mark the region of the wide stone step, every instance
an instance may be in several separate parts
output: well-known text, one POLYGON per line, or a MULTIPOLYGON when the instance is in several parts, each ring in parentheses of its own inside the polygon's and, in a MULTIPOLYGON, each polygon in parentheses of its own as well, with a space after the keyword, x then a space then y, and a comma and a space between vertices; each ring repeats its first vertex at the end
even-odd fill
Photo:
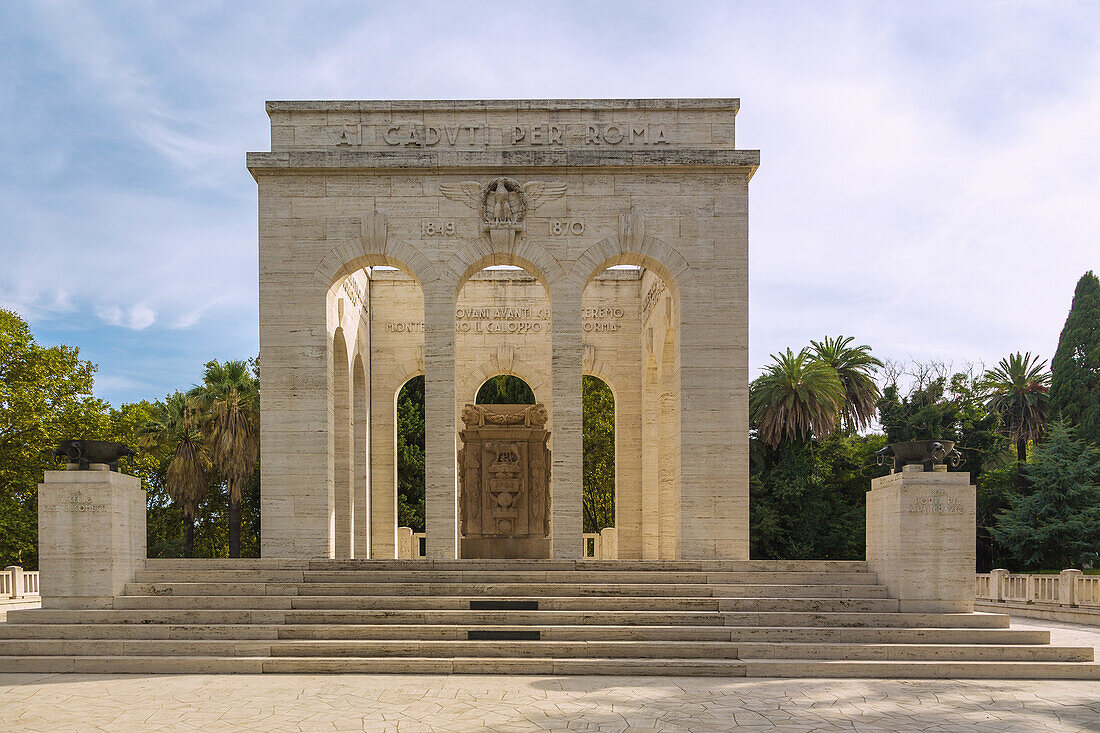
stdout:
POLYGON ((570 585, 537 583, 293 583, 240 582, 145 582, 126 584, 125 595, 169 595, 173 596, 228 595, 370 596, 377 595, 412 596, 504 596, 547 597, 571 596, 696 597, 784 598, 797 597, 886 598, 886 586, 865 584, 817 585, 793 584, 641 584, 579 583, 570 585))
MULTIPOLYGON (((576 570, 610 572, 616 571, 677 572, 693 571, 700 572, 732 571, 745 572, 807 571, 814 572, 862 572, 868 569, 866 561, 852 560, 609 560, 587 559, 564 560, 462 559, 314 559, 306 561, 309 570, 411 570, 431 573, 450 570, 497 571, 559 571, 576 570)), ((186 560, 150 560, 146 564, 151 569, 160 569, 162 563, 183 563, 170 569, 186 569, 186 560)), ((295 569, 302 566, 296 560, 293 565, 295 569)), ((243 559, 240 563, 251 562, 243 559)))
POLYGON ((247 624, 319 623, 328 624, 403 624, 568 625, 585 624, 633 626, 637 625, 851 627, 918 627, 1007 628, 1010 617, 1002 614, 839 612, 774 612, 614 611, 438 610, 322 610, 124 609, 81 610, 31 609, 11 612, 8 618, 15 623, 247 624))
POLYGON ((738 660, 697 658, 691 659, 572 658, 568 659, 463 657, 448 658, 412 657, 339 658, 279 657, 93 656, 20 656, 3 658, 6 672, 25 673, 231 674, 284 673, 307 674, 333 674, 350 673, 373 674, 523 674, 628 675, 742 677, 746 667, 738 660))
POLYGON ((1007 628, 1009 624, 1009 617, 1003 614, 929 613, 865 613, 832 612, 809 613, 787 612, 723 612, 725 623, 730 626, 787 626, 810 627, 906 627, 1007 628))
POLYGON ((1026 662, 1047 661, 1070 662, 1092 662, 1094 657, 1092 647, 1071 647, 1046 645, 951 644, 801 643, 767 643, 739 642, 734 645, 740 658, 827 660, 860 660, 907 661, 912 660, 937 661, 1013 661, 1026 662))
POLYGON ((898 611, 898 602, 893 599, 801 598, 768 598, 612 597, 511 597, 381 596, 181 596, 128 596, 115 597, 115 609, 283 609, 325 610, 360 609, 396 610, 469 610, 477 606, 496 603, 532 606, 539 611, 601 610, 756 611, 824 611, 881 612, 898 611))
MULTIPOLYGON (((499 571, 489 572, 470 570, 426 573, 411 571, 310 571, 302 573, 305 582, 388 582, 411 583, 423 582, 442 583, 548 583, 560 584, 595 583, 630 584, 815 584, 824 585, 847 584, 862 584, 877 585, 877 575, 868 572, 752 571, 680 572, 624 571, 499 571)), ((146 577, 149 571, 145 571, 136 579, 140 582, 157 582, 146 577)), ((168 581, 174 578, 166 577, 157 580, 168 581)))
POLYGON ((73 640, 28 639, 24 640, 0 640, 0 659, 11 656, 273 656, 314 657, 546 657, 575 658, 579 657, 636 658, 737 658, 737 646, 726 642, 621 640, 617 641, 588 641, 426 640, 288 640, 266 641, 190 640, 117 640, 113 639, 73 640))
POLYGON ((886 661, 868 660, 846 661, 836 660, 772 659, 768 660, 745 658, 746 674, 751 677, 796 678, 802 677, 823 678, 879 678, 920 679, 924 678, 955 679, 1100 679, 1100 664, 1089 662, 1033 662, 1023 663, 1016 661, 1001 662, 993 661, 886 661))
MULTIPOLYGON (((1050 631, 1040 629, 910 628, 823 627, 639 626, 592 625, 526 626, 497 625, 492 629, 504 633, 515 631, 538 632, 543 640, 633 640, 766 642, 1031 645, 1050 644, 1050 631)), ((355 640, 388 639, 423 640, 465 640, 470 631, 483 631, 482 625, 322 624, 285 625, 281 624, 151 624, 0 623, 0 639, 166 639, 189 640, 218 639, 238 640, 311 639, 355 640)))

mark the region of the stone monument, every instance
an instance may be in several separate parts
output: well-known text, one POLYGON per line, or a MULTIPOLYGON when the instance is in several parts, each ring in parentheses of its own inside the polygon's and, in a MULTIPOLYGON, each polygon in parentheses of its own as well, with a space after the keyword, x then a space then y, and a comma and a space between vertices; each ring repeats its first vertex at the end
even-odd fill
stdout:
POLYGON ((972 612, 974 604, 976 494, 968 472, 947 472, 947 466, 936 458, 931 470, 925 470, 920 462, 898 466, 899 471, 873 480, 866 507, 866 556, 869 568, 878 575, 879 582, 886 586, 891 597, 898 599, 901 612, 972 612))
POLYGON ((462 558, 515 558, 536 559, 550 557, 550 453, 547 444, 550 434, 545 428, 548 415, 546 408, 540 403, 532 405, 466 405, 460 417, 466 428, 459 432, 463 445, 459 452, 461 554, 462 558))
POLYGON ((117 461, 120 456, 133 455, 133 451, 121 445, 96 441, 68 441, 58 449, 57 455, 69 459, 67 470, 45 472, 44 481, 38 487, 39 559, 43 608, 111 608, 113 600, 144 566, 146 554, 146 496, 138 478, 117 472, 117 461))

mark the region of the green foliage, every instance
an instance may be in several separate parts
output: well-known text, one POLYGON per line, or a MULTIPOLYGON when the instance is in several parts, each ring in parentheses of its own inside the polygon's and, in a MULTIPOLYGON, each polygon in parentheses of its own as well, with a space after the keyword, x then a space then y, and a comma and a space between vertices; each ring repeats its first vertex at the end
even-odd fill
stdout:
POLYGON ((1100 555, 1100 448, 1075 438, 1073 430, 1064 423, 1057 421, 1050 424, 1044 440, 1034 450, 1032 459, 1024 468, 1030 493, 1009 497, 1009 507, 1001 512, 992 531, 993 536, 1014 554, 1028 568, 1064 568, 1096 563, 1100 555))
POLYGON ((533 392, 527 383, 519 377, 503 374, 489 378, 480 388, 475 399, 475 404, 535 404, 535 399, 533 392))
POLYGON ((979 386, 987 391, 989 409, 999 417, 1000 431, 1017 445, 1018 462, 1023 463, 1026 459, 1027 441, 1038 440, 1049 414, 1049 396, 1050 374, 1046 371, 1045 362, 1027 352, 1024 356, 1017 352, 1001 360, 997 368, 985 371, 979 386))
POLYGON ((814 358, 834 370, 843 388, 843 400, 840 409, 840 416, 846 432, 850 433, 867 428, 874 421, 876 404, 880 396, 880 391, 874 379, 877 372, 884 364, 872 355, 868 345, 850 346, 854 338, 841 336, 834 338, 827 336, 821 342, 811 341, 814 358))
POLYGON ((587 533, 597 532, 615 524, 615 412, 614 397, 608 385, 599 378, 585 375, 582 382, 583 438, 583 531, 587 533))
POLYGON ((751 556, 760 559, 862 559, 864 554, 865 515, 864 501, 870 478, 885 473, 888 469, 875 466, 874 454, 885 442, 882 435, 865 436, 835 434, 823 441, 784 442, 777 448, 766 448, 760 452, 750 475, 750 528, 751 556))
POLYGON ((36 343, 26 322, 13 312, 0 309, 0 567, 17 563, 29 569, 37 568, 37 486, 45 470, 59 467, 50 454, 60 440, 75 438, 110 438, 112 433, 109 408, 92 394, 95 365, 79 358, 79 349, 67 346, 44 347, 36 343))
POLYGON ((405 383, 399 392, 397 399, 397 459, 398 525, 410 527, 414 532, 423 532, 425 525, 425 426, 424 377, 418 376, 405 383))
POLYGON ((795 354, 789 347, 786 352, 771 356, 773 362, 766 367, 763 374, 752 383, 750 391, 750 416, 760 440, 774 449, 784 442, 803 442, 815 437, 821 439, 828 437, 835 428, 839 412, 844 405, 844 388, 834 368, 814 358, 806 348, 795 354))
POLYGON ((1064 420, 1076 427, 1079 438, 1100 447, 1100 282, 1090 270, 1078 281, 1070 310, 1060 336, 1058 346, 1052 361, 1052 377, 1050 397, 1051 417, 1064 420))

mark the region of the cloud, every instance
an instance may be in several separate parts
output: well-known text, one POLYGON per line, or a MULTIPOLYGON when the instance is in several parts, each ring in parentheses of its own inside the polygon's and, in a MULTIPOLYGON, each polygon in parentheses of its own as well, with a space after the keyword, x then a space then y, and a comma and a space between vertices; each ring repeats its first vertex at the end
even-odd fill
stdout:
POLYGON ((156 313, 145 304, 136 304, 125 308, 115 305, 103 306, 97 309, 97 315, 103 320, 110 325, 129 328, 133 330, 143 330, 152 325, 156 320, 156 313))
POLYGON ((1050 357, 1079 274, 1100 265, 1094 252, 1100 237, 1100 154, 1091 137, 1100 106, 1100 51, 1094 39, 1100 8, 1084 3, 915 4, 819 3, 634 3, 628 6, 573 2, 487 9, 481 4, 275 3, 261 12, 235 4, 99 4, 42 2, 26 8, 0 7, 7 42, 0 48, 0 109, 9 110, 0 144, 0 303, 28 315, 37 331, 87 345, 114 400, 164 394, 209 358, 253 356, 256 348, 256 187, 244 167, 243 153, 269 145, 265 99, 739 96, 738 146, 762 149, 762 165, 750 187, 751 364, 757 370, 771 353, 843 331, 887 357, 996 362, 1005 352, 1029 349, 1050 357), (128 372, 154 345, 158 356, 137 376, 128 372))

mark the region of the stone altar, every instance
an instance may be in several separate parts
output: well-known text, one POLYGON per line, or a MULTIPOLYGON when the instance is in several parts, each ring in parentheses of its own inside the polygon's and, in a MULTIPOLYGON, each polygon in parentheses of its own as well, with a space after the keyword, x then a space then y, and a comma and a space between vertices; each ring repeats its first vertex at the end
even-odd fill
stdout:
POLYGON ((548 413, 543 404, 532 405, 466 405, 460 417, 466 428, 459 432, 463 445, 459 452, 461 558, 550 558, 550 453, 547 444, 550 434, 545 428, 548 413))

